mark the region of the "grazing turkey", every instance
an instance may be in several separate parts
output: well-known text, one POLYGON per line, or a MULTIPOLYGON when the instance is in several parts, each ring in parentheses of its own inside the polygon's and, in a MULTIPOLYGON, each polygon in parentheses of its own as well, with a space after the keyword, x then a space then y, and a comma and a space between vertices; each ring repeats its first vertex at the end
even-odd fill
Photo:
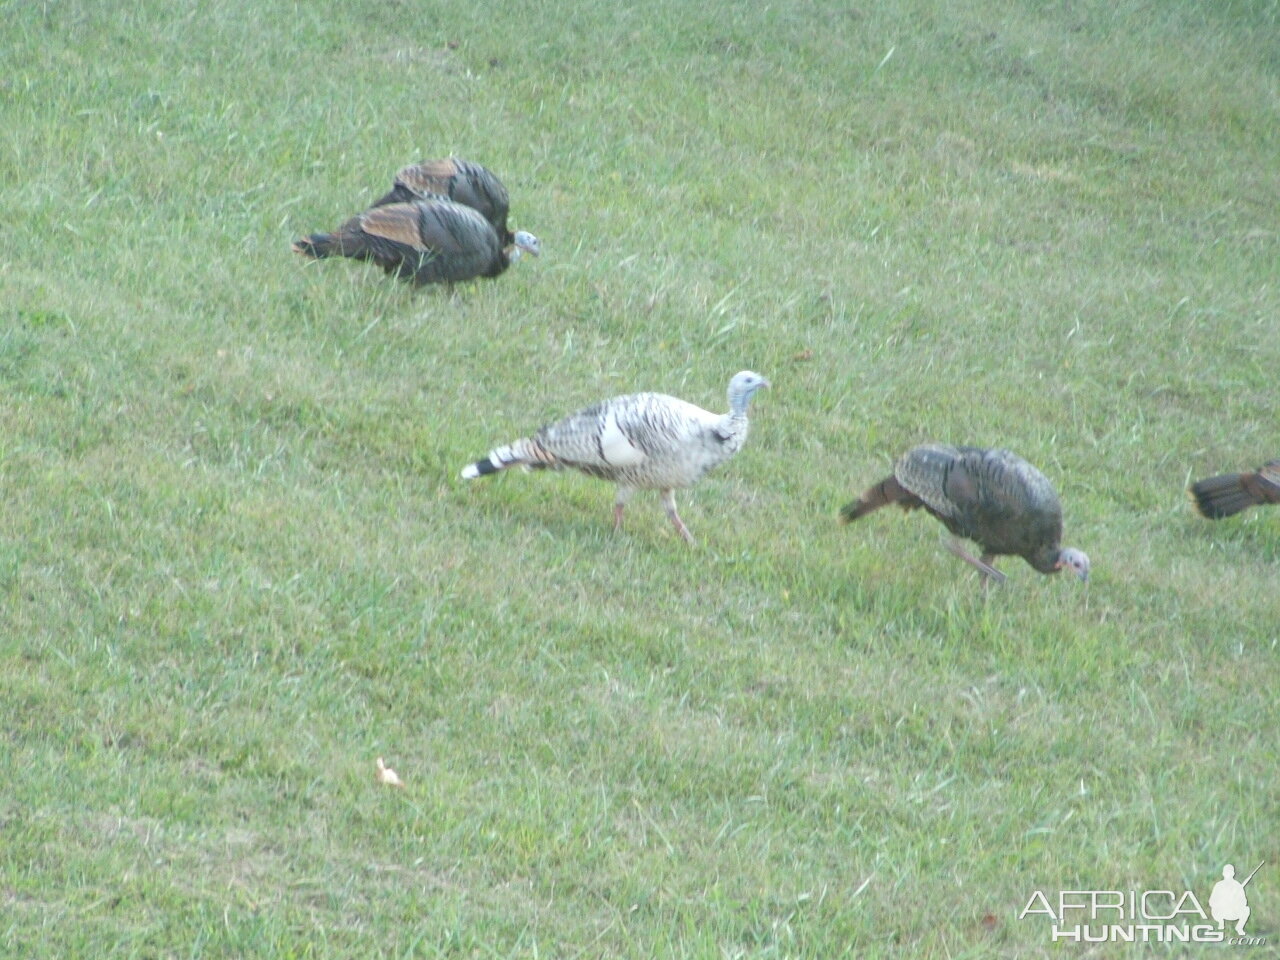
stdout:
POLYGON ((514 242, 514 236, 507 228, 509 201, 507 190, 498 178, 484 166, 457 158, 451 157, 446 159, 427 161, 403 167, 395 176, 393 189, 371 205, 376 207, 442 196, 478 211, 497 231, 505 247, 514 242))
POLYGON ((1258 468, 1256 472, 1217 475, 1195 483, 1190 489, 1198 511, 1206 518, 1219 519, 1233 515, 1251 506, 1280 503, 1280 459, 1270 461, 1258 468))
POLYGON ((1088 580, 1090 565, 1088 557, 1076 548, 1061 547, 1062 515, 1059 499, 1048 479, 1027 461, 1007 450, 928 444, 909 450, 895 464, 893 473, 840 510, 843 521, 848 523, 894 502, 906 510, 922 507, 942 522, 953 535, 975 541, 983 550, 980 560, 972 557, 957 542, 950 545, 951 550, 986 576, 1002 582, 1006 577, 991 565, 997 555, 1019 555, 1038 571, 1049 575, 1065 567, 1074 571, 1081 580, 1088 580))
POLYGON ((691 545, 694 539, 677 513, 673 490, 691 486, 710 470, 729 459, 742 448, 748 433, 747 410, 754 392, 770 383, 756 372, 740 371, 729 381, 728 392, 729 413, 719 415, 672 396, 653 393, 632 394, 609 399, 542 428, 535 434, 492 450, 487 457, 463 468, 462 477, 470 480, 518 465, 528 468, 570 468, 618 484, 614 510, 614 528, 620 530, 624 506, 638 489, 658 489, 667 514, 678 533, 691 545))
POLYGON ((359 260, 371 260, 403 279, 411 279, 417 284, 458 282, 478 277, 496 277, 506 270, 522 249, 536 256, 541 252, 538 239, 525 231, 514 233, 512 245, 505 248, 493 226, 476 211, 443 198, 437 198, 376 207, 354 216, 331 234, 314 234, 293 243, 293 251, 317 259, 337 255, 359 260))

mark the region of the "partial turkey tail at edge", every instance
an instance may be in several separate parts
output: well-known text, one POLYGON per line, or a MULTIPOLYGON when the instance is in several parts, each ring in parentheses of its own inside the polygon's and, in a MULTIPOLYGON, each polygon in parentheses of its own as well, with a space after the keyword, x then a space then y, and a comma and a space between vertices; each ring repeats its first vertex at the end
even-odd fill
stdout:
POLYGON ((894 476, 889 476, 863 493, 858 499, 843 506, 840 511, 840 515, 842 523, 850 523, 876 510, 894 503, 899 503, 906 509, 919 505, 919 500, 903 488, 894 476))
POLYGON ((463 468, 460 475, 464 479, 473 479, 493 474, 517 465, 530 469, 548 468, 558 466, 558 461, 556 457, 531 438, 525 438, 490 451, 486 458, 477 461, 463 468))
POLYGON ((1211 519, 1219 519, 1231 516, 1249 507, 1266 502, 1247 488, 1246 483, 1257 475, 1236 473, 1216 476, 1197 482, 1190 488, 1197 510, 1205 517, 1211 519))
POLYGON ((305 256, 317 259, 325 258, 341 251, 334 235, 330 234, 317 233, 293 242, 291 249, 295 252, 305 256))

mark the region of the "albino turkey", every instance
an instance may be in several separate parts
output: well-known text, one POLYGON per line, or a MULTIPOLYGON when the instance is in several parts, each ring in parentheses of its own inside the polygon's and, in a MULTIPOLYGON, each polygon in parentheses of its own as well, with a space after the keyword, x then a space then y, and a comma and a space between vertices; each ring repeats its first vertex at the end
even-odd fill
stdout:
POLYGON ((659 489, 664 508, 675 529, 690 545, 695 541, 678 514, 673 490, 691 486, 710 470, 734 456, 742 448, 748 433, 747 409, 755 392, 770 383, 756 372, 740 371, 729 381, 728 392, 729 413, 716 414, 672 396, 649 392, 611 398, 542 428, 535 434, 492 450, 487 457, 463 468, 461 476, 466 479, 481 477, 518 465, 531 469, 567 467, 618 484, 614 510, 614 530, 621 529, 624 506, 638 489, 659 489))
POLYGON ((906 452, 895 464, 893 473, 840 510, 843 522, 851 522, 893 502, 907 510, 921 507, 941 521, 953 535, 975 541, 982 549, 982 558, 976 559, 955 542, 948 548, 988 577, 1001 582, 1006 577, 991 565, 996 555, 1019 555, 1038 571, 1049 575, 1063 568, 1072 569, 1081 580, 1088 580, 1090 561, 1082 551, 1060 545, 1063 522, 1059 499, 1049 480, 1027 461, 1007 450, 927 443, 906 452))
POLYGON ((406 166, 396 173, 393 189, 371 205, 375 207, 437 197, 444 197, 476 210, 494 227, 506 247, 514 243, 514 235, 508 229, 509 196, 505 187, 491 171, 481 165, 458 158, 452 157, 446 159, 426 161, 406 166))
POLYGON ((1234 515, 1251 506, 1280 503, 1280 460, 1272 460, 1263 465, 1255 472, 1224 474, 1208 478, 1195 483, 1190 489, 1198 510, 1205 518, 1218 519, 1234 515))
POLYGON ((479 212, 441 197, 375 207, 351 218, 332 234, 314 234, 293 243, 293 251, 317 259, 336 255, 359 260, 371 260, 402 279, 412 279, 416 284, 451 283, 479 277, 495 277, 503 273, 522 250, 538 256, 541 245, 535 236, 521 230, 512 236, 512 244, 504 247, 495 229, 479 212))

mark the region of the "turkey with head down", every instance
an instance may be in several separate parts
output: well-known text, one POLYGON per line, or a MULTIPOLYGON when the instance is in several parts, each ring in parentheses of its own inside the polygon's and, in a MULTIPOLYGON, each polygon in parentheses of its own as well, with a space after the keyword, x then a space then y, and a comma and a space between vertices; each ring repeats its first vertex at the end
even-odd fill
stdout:
POLYGON ((540 254, 539 239, 521 230, 512 236, 512 244, 504 246, 495 228, 477 211, 440 197, 375 207, 354 216, 331 234, 318 233, 294 242, 293 251, 317 259, 336 255, 358 260, 372 260, 385 270, 418 285, 443 282, 449 284, 478 277, 497 277, 524 251, 536 256, 540 254))
POLYGON ((905 510, 921 507, 941 521, 953 535, 975 541, 982 549, 981 558, 974 558, 956 541, 948 549, 978 569, 984 577, 1003 582, 1007 577, 992 566, 995 556, 1019 555, 1038 571, 1049 575, 1063 569, 1071 569, 1082 581, 1089 579, 1090 561, 1086 554, 1075 548, 1061 546, 1063 522, 1060 501, 1051 483, 1039 470, 1011 451, 930 443, 908 450, 895 464, 893 473, 839 511, 846 524, 894 502, 905 510))

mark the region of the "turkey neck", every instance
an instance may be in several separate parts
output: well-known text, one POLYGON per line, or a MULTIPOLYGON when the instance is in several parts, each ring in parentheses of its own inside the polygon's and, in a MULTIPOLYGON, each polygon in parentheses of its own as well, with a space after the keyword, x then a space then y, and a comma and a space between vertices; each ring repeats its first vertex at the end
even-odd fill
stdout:
POLYGON ((1024 557, 1034 569, 1043 574, 1053 574, 1058 572, 1058 563, 1061 551, 1060 547, 1055 546, 1044 549, 1030 556, 1024 557))

